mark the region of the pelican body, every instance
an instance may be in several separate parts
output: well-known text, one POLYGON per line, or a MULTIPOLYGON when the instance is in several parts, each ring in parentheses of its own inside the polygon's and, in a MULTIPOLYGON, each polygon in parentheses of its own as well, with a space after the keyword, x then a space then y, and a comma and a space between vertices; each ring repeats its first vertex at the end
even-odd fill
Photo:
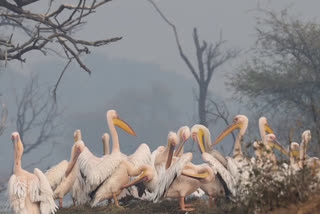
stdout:
POLYGON ((49 183, 45 175, 39 169, 35 168, 33 174, 23 169, 21 165, 21 160, 24 148, 22 143, 18 132, 14 132, 12 135, 12 139, 14 146, 14 155, 15 157, 14 162, 13 175, 10 177, 8 187, 9 201, 10 205, 13 209, 16 214, 52 214, 56 212, 57 208, 53 198, 53 193, 49 183))

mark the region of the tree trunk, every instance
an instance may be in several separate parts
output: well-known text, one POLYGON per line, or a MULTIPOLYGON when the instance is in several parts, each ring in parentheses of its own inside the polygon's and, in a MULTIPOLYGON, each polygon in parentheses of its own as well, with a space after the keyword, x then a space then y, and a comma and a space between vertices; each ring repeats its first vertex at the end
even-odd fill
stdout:
POLYGON ((206 110, 206 102, 207 92, 206 87, 202 86, 204 85, 202 83, 199 87, 199 96, 198 107, 199 121, 200 119, 199 123, 205 126, 207 126, 206 110))

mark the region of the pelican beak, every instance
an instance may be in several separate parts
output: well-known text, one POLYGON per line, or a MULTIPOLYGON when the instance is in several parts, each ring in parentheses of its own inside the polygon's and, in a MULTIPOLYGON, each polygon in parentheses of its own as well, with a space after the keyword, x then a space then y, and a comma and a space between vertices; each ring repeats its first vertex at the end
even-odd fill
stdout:
POLYGON ((134 136, 136 136, 136 133, 134 131, 126 122, 122 120, 118 117, 116 118, 114 118, 113 121, 114 125, 115 125, 121 128, 128 133, 134 136))
POLYGON ((273 144, 274 148, 275 148, 285 155, 288 156, 289 156, 289 154, 287 150, 276 140, 272 142, 274 143, 273 144))
POLYGON ((274 132, 268 123, 266 123, 264 127, 265 131, 269 134, 274 134, 274 132))
POLYGON ((197 179, 203 179, 207 177, 208 175, 209 177, 209 173, 207 172, 199 174, 194 174, 186 172, 182 172, 181 174, 185 176, 197 179))
POLYGON ((76 147, 75 150, 75 155, 74 155, 69 163, 66 171, 65 174, 66 177, 69 175, 73 168, 76 163, 76 162, 78 158, 81 153, 81 151, 79 147, 76 147))
POLYGON ((194 142, 195 140, 198 145, 200 152, 202 153, 206 152, 203 139, 204 134, 203 130, 199 129, 200 130, 196 133, 192 133, 194 134, 192 135, 194 142))
POLYGON ((292 155, 294 158, 298 158, 299 156, 299 150, 292 150, 290 151, 292 155))
POLYGON ((212 145, 212 146, 217 144, 222 140, 229 134, 236 129, 240 129, 241 127, 242 126, 238 123, 235 123, 231 125, 226 128, 218 137, 212 145))
POLYGON ((171 143, 167 146, 171 147, 169 149, 168 158, 166 164, 165 169, 168 169, 171 165, 174 151, 174 147, 171 143))
POLYGON ((132 181, 132 182, 127 184, 123 186, 122 185, 122 189, 127 188, 141 182, 146 181, 146 176, 147 178, 146 171, 145 169, 136 180, 132 181))
POLYGON ((184 145, 187 140, 187 139, 183 133, 182 137, 183 141, 179 143, 179 144, 177 148, 174 153, 174 156, 177 156, 181 151, 184 145))

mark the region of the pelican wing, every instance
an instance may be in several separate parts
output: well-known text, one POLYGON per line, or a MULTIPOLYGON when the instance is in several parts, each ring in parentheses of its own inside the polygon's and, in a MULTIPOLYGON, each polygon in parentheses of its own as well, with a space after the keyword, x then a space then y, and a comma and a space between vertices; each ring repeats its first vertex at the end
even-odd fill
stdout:
POLYGON ((227 168, 227 161, 225 157, 219 152, 217 150, 213 150, 209 153, 217 160, 226 168, 227 168))
POLYGON ((157 185, 153 193, 149 198, 155 202, 158 202, 166 193, 169 188, 174 181, 181 173, 186 164, 192 160, 192 153, 189 152, 184 154, 166 170, 164 164, 160 168, 158 174, 158 178, 157 185))
POLYGON ((120 164, 122 160, 126 159, 126 156, 119 152, 116 152, 109 155, 106 155, 100 158, 98 158, 91 153, 86 147, 85 149, 79 156, 78 161, 80 172, 83 176, 86 183, 87 184, 89 184, 91 190, 95 189, 96 187, 112 175, 112 174, 115 170, 120 164))
POLYGON ((65 172, 67 169, 68 165, 68 161, 64 160, 58 164, 50 168, 45 174, 47 178, 52 189, 55 190, 57 187, 62 181, 65 176, 65 172))
POLYGON ((75 204, 83 204, 87 203, 90 199, 89 195, 89 191, 86 190, 86 187, 85 182, 80 173, 78 172, 76 179, 72 187, 71 192, 73 200, 77 203, 75 204))
POLYGON ((233 177, 230 173, 216 158, 209 154, 205 152, 202 155, 203 160, 208 163, 211 168, 215 171, 219 173, 222 178, 225 182, 228 188, 233 195, 235 195, 235 181, 233 177))
POLYGON ((8 187, 7 192, 9 200, 10 206, 14 211, 16 213, 18 213, 27 214, 25 210, 25 200, 27 193, 27 187, 26 183, 19 181, 19 179, 13 174, 10 178, 8 183, 8 187))
POLYGON ((164 146, 159 146, 157 149, 152 152, 151 157, 151 166, 154 166, 155 160, 159 153, 163 151, 165 148, 164 146))
POLYGON ((150 164, 151 162, 151 154, 150 149, 148 145, 143 143, 138 148, 133 154, 128 157, 129 161, 136 167, 138 167, 142 165, 150 164))
POLYGON ((50 184, 48 180, 41 170, 40 170, 36 168, 35 167, 34 172, 36 179, 33 179, 29 184, 29 191, 30 197, 32 202, 40 202, 40 209, 42 214, 52 214, 56 212, 57 208, 53 198, 53 192, 51 188, 50 184))

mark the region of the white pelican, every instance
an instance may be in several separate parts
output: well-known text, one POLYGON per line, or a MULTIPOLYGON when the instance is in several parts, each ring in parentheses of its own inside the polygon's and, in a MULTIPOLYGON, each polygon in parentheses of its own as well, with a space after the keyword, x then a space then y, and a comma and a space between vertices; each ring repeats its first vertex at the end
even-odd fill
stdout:
MULTIPOLYGON (((125 188, 143 181, 146 187, 149 192, 146 192, 146 199, 156 202, 162 198, 180 198, 180 206, 181 210, 186 211, 190 211, 194 209, 186 207, 189 205, 185 205, 184 200, 185 197, 195 191, 199 186, 201 182, 206 182, 206 180, 211 179, 210 175, 211 169, 209 168, 196 169, 196 171, 188 167, 192 158, 192 153, 188 153, 184 154, 179 158, 175 158, 171 164, 172 157, 173 153, 171 152, 167 152, 168 156, 167 158, 161 157, 162 160, 166 161, 166 163, 163 162, 158 164, 157 169, 153 164, 149 167, 135 180, 126 185, 122 186, 125 188), (146 173, 149 177, 146 182, 145 178, 146 173), (166 170, 166 165, 170 166, 166 170), (201 174, 198 172, 205 172, 201 174)), ((178 142, 178 136, 173 132, 168 133, 168 143, 169 151, 174 151, 169 147, 174 147, 178 142)), ((152 156, 156 156, 157 149, 152 156)), ((161 153, 164 149, 163 147, 161 153)))
MULTIPOLYGON (((79 174, 78 164, 75 164, 74 168, 77 168, 77 176, 72 187, 71 194, 72 192, 72 197, 74 204, 83 204, 90 200, 90 198, 86 192, 84 191, 85 187, 85 182, 81 176, 80 172, 79 174)), ((104 155, 108 155, 110 153, 109 148, 109 141, 110 137, 108 133, 104 133, 102 136, 102 140, 104 155)), ((80 133, 80 137, 76 140, 82 140, 80 130, 77 132, 80 133)))
POLYGON ((141 144, 135 152, 135 153, 129 156, 127 160, 123 160, 121 163, 108 179, 93 193, 91 205, 92 207, 101 201, 113 198, 116 206, 120 208, 124 208, 118 204, 119 203, 117 199, 122 191, 122 187, 129 182, 130 176, 138 176, 142 170, 146 170, 150 161, 151 153, 149 147, 145 144, 141 144))
POLYGON ((56 212, 57 208, 53 198, 53 193, 49 183, 45 175, 36 167, 33 174, 26 171, 22 168, 21 164, 21 160, 23 153, 24 148, 22 143, 18 132, 12 132, 12 139, 14 146, 14 163, 13 174, 10 178, 8 185, 8 190, 10 206, 11 206, 16 214, 52 214, 56 212))
POLYGON ((235 181, 233 177, 226 167, 217 159, 211 154, 206 152, 206 145, 211 145, 211 141, 210 132, 207 127, 197 124, 191 128, 191 132, 193 140, 197 143, 202 154, 202 158, 211 168, 217 175, 213 181, 200 187, 204 190, 209 197, 209 205, 211 204, 213 199, 222 194, 227 190, 220 191, 225 187, 220 186, 223 185, 221 182, 225 183, 227 189, 235 196, 235 181))
POLYGON ((110 155, 105 155, 100 158, 95 156, 85 147, 81 153, 78 158, 80 173, 81 177, 84 179, 86 192, 91 196, 93 196, 93 194, 99 186, 103 184, 112 174, 115 171, 122 161, 126 159, 126 155, 125 155, 120 152, 120 148, 118 135, 115 126, 117 126, 121 128, 125 131, 132 135, 136 135, 132 128, 128 124, 121 120, 115 110, 109 110, 106 115, 109 128, 113 143, 112 151, 110 155))
MULTIPOLYGON (((69 162, 65 160, 63 160, 58 164, 47 171, 45 174, 47 177, 52 189, 54 192, 54 197, 55 199, 59 198, 59 207, 62 208, 63 206, 63 197, 70 191, 73 186, 77 176, 78 170, 79 172, 77 164, 73 167, 69 175, 65 177, 65 173, 67 169, 69 162)), ((74 133, 74 142, 75 142, 71 150, 70 161, 75 155, 75 150, 78 140, 82 140, 81 131, 77 129, 74 133)))
POLYGON ((313 175, 318 174, 320 166, 320 162, 319 158, 315 157, 308 157, 306 153, 308 145, 311 140, 311 131, 309 130, 305 130, 302 134, 302 140, 300 144, 299 157, 299 159, 298 164, 301 169, 305 167, 307 167, 311 169, 313 175))

